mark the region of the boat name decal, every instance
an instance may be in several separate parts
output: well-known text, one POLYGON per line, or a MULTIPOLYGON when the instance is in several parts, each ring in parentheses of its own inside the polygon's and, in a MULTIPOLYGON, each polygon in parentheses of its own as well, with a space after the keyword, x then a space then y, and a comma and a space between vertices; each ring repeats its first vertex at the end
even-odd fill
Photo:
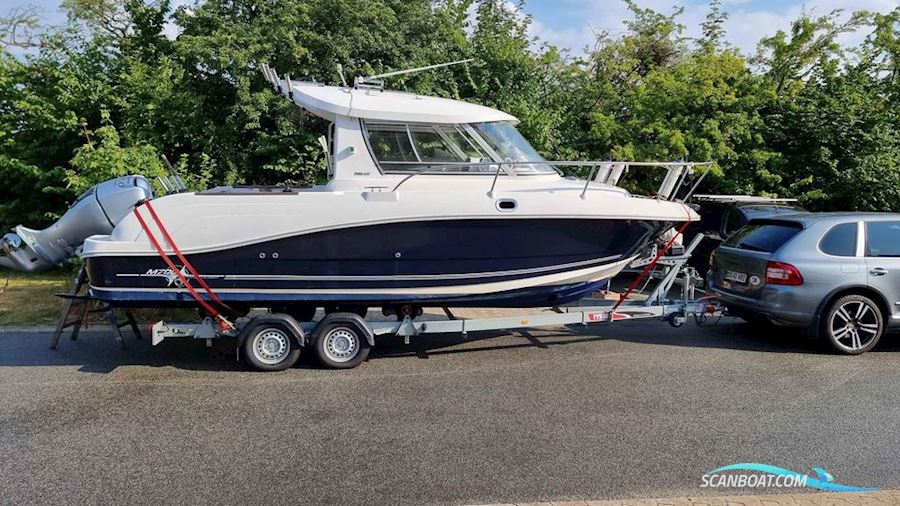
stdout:
MULTIPOLYGON (((182 288, 184 285, 177 273, 170 268, 152 268, 141 274, 119 274, 116 276, 125 277, 154 277, 166 279, 166 285, 169 287, 173 286, 182 288)), ((178 272, 185 278, 193 278, 185 266, 178 266, 180 267, 178 272)))

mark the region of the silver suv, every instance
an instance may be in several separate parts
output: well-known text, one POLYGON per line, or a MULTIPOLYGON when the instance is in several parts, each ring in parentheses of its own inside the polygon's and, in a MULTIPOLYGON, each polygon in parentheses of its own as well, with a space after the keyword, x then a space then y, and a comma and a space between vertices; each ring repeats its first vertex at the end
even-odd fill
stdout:
POLYGON ((826 339, 836 351, 848 354, 858 354, 872 349, 887 329, 900 327, 900 214, 826 213, 799 213, 775 218, 753 220, 714 251, 708 278, 709 287, 725 304, 730 313, 750 321, 764 320, 784 326, 809 328, 814 334, 826 339))

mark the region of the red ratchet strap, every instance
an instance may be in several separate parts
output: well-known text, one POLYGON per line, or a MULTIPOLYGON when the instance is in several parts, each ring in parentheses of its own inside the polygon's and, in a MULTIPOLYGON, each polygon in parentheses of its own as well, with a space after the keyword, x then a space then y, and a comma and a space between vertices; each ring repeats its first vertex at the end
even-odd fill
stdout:
MULTIPOLYGON (((223 328, 229 328, 234 329, 234 325, 217 311, 213 306, 207 303, 167 255, 161 245, 152 232, 136 206, 134 213, 143 230, 159 255, 165 262, 169 268, 179 279, 191 295, 204 310, 218 320, 223 328)), ((212 299, 224 307, 228 308, 214 293, 178 249, 148 201, 144 202, 166 240, 184 265, 212 299)))
POLYGON ((150 201, 145 201, 144 204, 150 213, 166 242, 170 245, 177 257, 188 270, 210 297, 214 301, 227 310, 232 311, 230 307, 222 301, 219 298, 208 285, 187 259, 181 252, 154 210, 150 201))
POLYGON ((658 262, 670 249, 678 237, 682 235, 684 231, 690 223, 690 214, 688 211, 688 220, 681 226, 677 232, 664 246, 657 254, 653 261, 649 263, 621 296, 617 302, 613 307, 611 313, 615 316, 615 312, 650 272, 654 269, 658 262))

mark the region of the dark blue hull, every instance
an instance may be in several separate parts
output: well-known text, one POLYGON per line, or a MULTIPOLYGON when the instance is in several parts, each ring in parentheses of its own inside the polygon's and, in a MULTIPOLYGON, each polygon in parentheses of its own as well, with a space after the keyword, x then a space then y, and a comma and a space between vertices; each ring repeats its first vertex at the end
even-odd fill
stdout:
MULTIPOLYGON (((535 307, 567 303, 593 292, 602 280, 588 275, 632 256, 669 224, 632 220, 552 219, 504 219, 416 221, 347 228, 281 238, 260 243, 188 256, 192 264, 223 301, 263 307, 293 303, 316 304, 350 304, 374 306, 409 303, 432 306, 535 307), (566 277, 570 272, 584 272, 587 276, 566 277)), ((159 256, 114 256, 86 258, 86 266, 94 295, 117 305, 152 307, 194 305, 194 301, 159 256)))
MULTIPOLYGON (((249 293, 234 294, 217 292, 217 296, 226 303, 238 306, 257 307, 282 307, 294 304, 305 304, 319 306, 381 306, 413 304, 429 307, 485 307, 508 308, 541 307, 566 304, 588 296, 600 288, 604 281, 555 286, 546 286, 467 296, 434 296, 385 294, 375 295, 319 295, 312 297, 299 296, 295 294, 249 293)), ((95 290, 94 295, 119 307, 189 307, 198 305, 187 292, 144 292, 140 291, 106 292, 95 290)), ((210 301, 209 297, 204 296, 205 300, 210 301)))

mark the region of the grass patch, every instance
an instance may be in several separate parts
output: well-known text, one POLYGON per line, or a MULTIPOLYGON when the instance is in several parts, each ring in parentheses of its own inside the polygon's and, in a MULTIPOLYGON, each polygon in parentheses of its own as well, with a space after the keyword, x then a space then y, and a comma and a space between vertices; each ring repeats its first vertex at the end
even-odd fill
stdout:
POLYGON ((5 271, 0 279, 0 326, 33 325, 47 325, 55 323, 60 313, 63 300, 53 295, 56 293, 69 291, 73 285, 74 279, 74 274, 67 272, 57 272, 34 274, 27 274, 9 271, 5 271))
MULTIPOLYGON (((0 322, 0 326, 54 325, 60 315, 64 300, 55 296, 56 293, 69 292, 74 284, 75 273, 61 270, 47 273, 29 274, 10 271, 0 271, 0 322)), ((143 309, 134 311, 135 318, 142 323, 153 322, 164 319, 171 320, 196 320, 198 316, 197 310, 187 309, 143 309)), ((104 316, 96 313, 91 316, 91 324, 105 324, 104 316)))

